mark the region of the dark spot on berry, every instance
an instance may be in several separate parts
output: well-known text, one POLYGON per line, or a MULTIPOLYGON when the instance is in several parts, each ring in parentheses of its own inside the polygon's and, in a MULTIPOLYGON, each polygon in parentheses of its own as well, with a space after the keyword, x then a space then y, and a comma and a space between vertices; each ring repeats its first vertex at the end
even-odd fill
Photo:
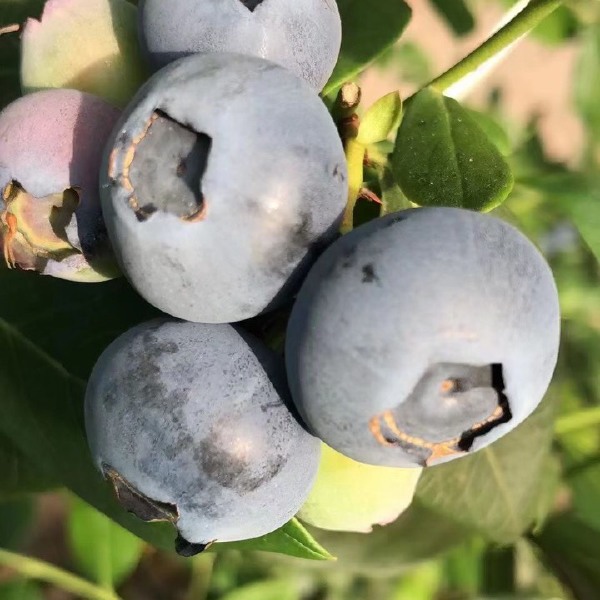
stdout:
POLYGON ((408 214, 404 214, 404 213, 408 213, 411 209, 407 209, 403 211, 402 211, 392 218, 388 219, 384 226, 382 227, 387 228, 388 228, 399 222, 403 221, 404 220, 408 217, 408 214))
POLYGON ((370 263, 362 266, 362 275, 363 273, 362 282, 365 283, 371 283, 377 280, 378 278, 375 272, 374 266, 370 263))
POLYGON ((341 181, 344 181, 345 179, 344 171, 343 170, 339 164, 336 164, 333 170, 332 174, 333 176, 341 181))
POLYGON ((151 215, 157 212, 157 207, 152 204, 148 204, 139 208, 135 213, 138 221, 143 222, 147 220, 151 215))

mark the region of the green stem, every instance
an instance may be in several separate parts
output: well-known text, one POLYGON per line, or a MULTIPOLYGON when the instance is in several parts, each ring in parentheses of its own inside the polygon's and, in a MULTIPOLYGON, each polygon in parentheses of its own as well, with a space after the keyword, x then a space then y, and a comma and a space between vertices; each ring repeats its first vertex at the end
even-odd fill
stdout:
POLYGON ((355 138, 350 138, 346 140, 345 149, 348 173, 348 199, 340 231, 342 234, 346 234, 353 229, 353 223, 354 209, 363 184, 364 172, 364 161, 366 149, 364 145, 357 142, 355 138))
POLYGON ((585 409, 565 415, 557 419, 555 426, 555 433, 558 435, 563 435, 588 427, 600 425, 600 407, 592 407, 594 408, 585 409))
POLYGON ((429 83, 428 86, 442 92, 468 75, 531 30, 562 4, 562 0, 533 0, 513 19, 465 58, 429 83))
POLYGON ((186 596, 187 600, 207 600, 209 593, 216 554, 210 554, 206 553, 193 558, 191 566, 191 578, 189 587, 186 596))
POLYGON ((81 578, 48 563, 26 556, 0 549, 0 564, 20 574, 29 579, 39 580, 44 582, 53 584, 77 596, 91 600, 119 600, 118 596, 113 592, 99 587, 81 578))

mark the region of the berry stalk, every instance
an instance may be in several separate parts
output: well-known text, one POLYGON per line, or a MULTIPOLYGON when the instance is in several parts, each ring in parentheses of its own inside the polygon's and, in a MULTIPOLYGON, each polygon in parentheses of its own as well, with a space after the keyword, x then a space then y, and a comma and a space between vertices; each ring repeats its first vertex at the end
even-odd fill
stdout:
POLYGON ((533 0, 508 23, 461 61, 430 82, 427 86, 442 92, 465 77, 508 47, 522 36, 529 32, 562 4, 562 0, 533 0))

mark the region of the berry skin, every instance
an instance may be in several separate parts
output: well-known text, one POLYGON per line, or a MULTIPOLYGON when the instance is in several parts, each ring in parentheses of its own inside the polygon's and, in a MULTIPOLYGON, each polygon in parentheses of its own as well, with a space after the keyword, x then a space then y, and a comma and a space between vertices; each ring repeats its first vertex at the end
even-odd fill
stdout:
POLYGON ((404 469, 367 465, 353 460, 322 444, 322 454, 316 480, 306 501, 296 516, 305 523, 324 530, 369 533, 373 530, 373 525, 386 525, 395 521, 411 504, 422 472, 421 468, 408 468, 404 469))
POLYGON ((301 427, 285 405, 289 401, 283 364, 280 359, 258 340, 228 325, 209 325, 170 321, 162 319, 145 323, 125 333, 106 349, 95 366, 87 388, 85 403, 85 419, 88 438, 95 464, 111 482, 123 507, 146 521, 161 520, 172 522, 178 530, 177 550, 186 555, 199 551, 212 541, 227 542, 259 537, 277 529, 294 516, 307 496, 316 474, 320 455, 320 442, 301 427))
POLYGON ((421 208, 392 214, 363 225, 334 243, 319 259, 302 286, 289 323, 286 345, 287 372, 294 401, 310 429, 327 444, 357 461, 384 466, 432 465, 459 457, 483 448, 510 431, 534 411, 547 389, 557 360, 560 320, 557 292, 550 269, 535 247, 515 228, 491 216, 454 208, 421 208))
POLYGON ((341 43, 341 21, 335 0, 217 0, 181 0, 169 3, 162 0, 143 0, 140 4, 140 24, 139 28, 141 45, 150 61, 158 69, 178 58, 196 53, 213 53, 231 52, 263 58, 280 64, 308 82, 320 92, 330 76, 337 61, 341 43))
POLYGON ((102 158, 103 146, 121 112, 95 96, 69 89, 36 92, 18 99, 0 112, 0 240, 5 262, 12 268, 19 268, 74 281, 95 282, 114 277, 117 273, 102 216, 98 190, 98 179, 102 158))
POLYGON ((226 54, 189 56, 162 69, 140 92, 122 118, 109 145, 101 182, 104 217, 117 257, 127 277, 145 299, 164 312, 192 322, 229 323, 251 318, 288 300, 295 291, 320 250, 335 238, 346 202, 347 180, 344 153, 335 125, 320 99, 308 85, 278 65, 258 58, 226 54))
POLYGON ((28 18, 23 28, 20 48, 21 52, 20 75, 22 92, 26 94, 42 89, 73 88, 96 95, 119 107, 124 107, 147 78, 148 72, 137 38, 137 8, 127 0, 46 0, 36 4, 43 4, 43 12, 40 18, 28 18))

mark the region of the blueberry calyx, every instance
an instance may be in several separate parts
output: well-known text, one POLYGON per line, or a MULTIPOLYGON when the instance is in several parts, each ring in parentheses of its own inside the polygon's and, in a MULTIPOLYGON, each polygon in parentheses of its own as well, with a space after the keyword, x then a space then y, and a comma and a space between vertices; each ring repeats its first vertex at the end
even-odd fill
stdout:
POLYGON ((175 549, 178 555, 186 558, 190 558, 199 554, 203 552, 215 542, 212 542, 205 544, 194 543, 188 542, 179 532, 175 542, 175 549))
POLYGON ((177 506, 172 504, 160 502, 149 498, 140 492, 130 483, 125 479, 113 468, 109 465, 103 463, 102 468, 105 478, 111 483, 115 495, 121 506, 126 510, 142 520, 146 522, 169 522, 175 525, 179 518, 177 506))
POLYGON ((207 206, 202 192, 202 178, 206 170, 213 139, 208 136, 174 120, 164 111, 156 110, 151 115, 140 134, 134 138, 128 140, 128 146, 124 148, 121 184, 129 193, 129 203, 139 221, 145 221, 158 211, 172 214, 186 222, 196 222, 202 220, 206 215, 207 206))
POLYGON ((11 180, 2 190, 1 195, 0 228, 2 243, 3 256, 8 268, 43 271, 48 260, 60 261, 70 256, 81 252, 68 241, 66 229, 74 217, 75 212, 80 203, 80 194, 76 188, 68 188, 60 192, 40 198, 31 195, 17 180, 11 180))
POLYGON ((394 409, 385 411, 372 417, 369 422, 369 428, 376 441, 383 446, 400 447, 413 456, 424 466, 428 466, 439 459, 464 454, 471 449, 476 438, 488 433, 496 427, 511 420, 512 415, 507 397, 504 392, 505 387, 501 363, 484 366, 458 365, 442 363, 431 366, 421 378, 408 398, 394 409))
POLYGON ((255 9, 261 4, 262 4, 263 0, 239 0, 243 6, 249 10, 250 12, 254 12, 255 9))

